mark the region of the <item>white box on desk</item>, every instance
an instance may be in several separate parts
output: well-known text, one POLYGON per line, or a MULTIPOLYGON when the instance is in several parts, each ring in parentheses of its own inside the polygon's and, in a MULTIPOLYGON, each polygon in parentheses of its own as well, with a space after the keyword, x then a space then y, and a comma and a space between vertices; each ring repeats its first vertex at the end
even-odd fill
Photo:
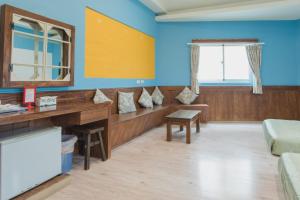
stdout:
POLYGON ((12 198, 33 188, 60 174, 61 174, 61 127, 53 127, 51 128, 28 132, 17 136, 6 138, 0 140, 0 200, 6 200, 12 198))
POLYGON ((36 101, 37 106, 41 107, 44 106, 52 106, 57 104, 57 96, 42 96, 44 97, 37 98, 37 103, 36 101))

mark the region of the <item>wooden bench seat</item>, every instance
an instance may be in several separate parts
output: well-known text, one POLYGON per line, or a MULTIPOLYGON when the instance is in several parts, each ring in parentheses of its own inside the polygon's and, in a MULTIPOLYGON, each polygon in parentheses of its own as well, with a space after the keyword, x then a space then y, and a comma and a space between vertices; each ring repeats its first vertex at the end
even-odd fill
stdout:
MULTIPOLYGON (((174 91, 162 90, 165 97, 163 106, 156 106, 152 109, 147 109, 143 108, 139 105, 138 100, 143 90, 143 87, 130 88, 108 89, 103 89, 104 94, 110 98, 113 102, 111 106, 110 129, 110 141, 111 148, 116 148, 116 147, 125 143, 153 128, 163 124, 165 121, 164 117, 167 115, 180 109, 187 109, 201 110, 203 114, 200 119, 200 121, 206 123, 208 118, 208 106, 205 104, 181 105, 175 98, 180 91, 174 91), (134 101, 137 111, 135 112, 124 114, 118 114, 118 91, 123 92, 130 92, 134 93, 134 101)), ((155 87, 146 87, 147 90, 151 95, 155 87)))
POLYGON ((114 148, 129 141, 134 138, 153 128, 162 124, 165 116, 171 112, 170 106, 157 106, 152 109, 140 109, 136 112, 124 114, 113 114, 112 117, 111 143, 112 147, 114 148))
POLYGON ((130 120, 135 119, 135 118, 150 114, 151 113, 167 109, 170 109, 170 106, 166 106, 168 105, 164 106, 154 106, 154 108, 152 109, 148 108, 150 109, 143 108, 139 109, 135 112, 123 114, 113 114, 112 117, 112 123, 114 124, 119 123, 130 120))

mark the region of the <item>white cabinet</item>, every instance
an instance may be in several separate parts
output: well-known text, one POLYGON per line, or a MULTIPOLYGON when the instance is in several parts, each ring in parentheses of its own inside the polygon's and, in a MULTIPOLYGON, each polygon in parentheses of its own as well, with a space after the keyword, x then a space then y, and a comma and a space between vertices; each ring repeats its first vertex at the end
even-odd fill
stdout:
POLYGON ((53 127, 45 129, 29 132, 21 135, 0 140, 0 200, 6 200, 16 196, 60 174, 61 172, 61 128, 57 127, 53 127))

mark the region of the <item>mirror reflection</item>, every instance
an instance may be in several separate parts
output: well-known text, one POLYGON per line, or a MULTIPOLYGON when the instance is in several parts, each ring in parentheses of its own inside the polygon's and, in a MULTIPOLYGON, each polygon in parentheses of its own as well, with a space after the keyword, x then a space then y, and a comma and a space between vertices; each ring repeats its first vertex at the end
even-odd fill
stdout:
POLYGON ((11 81, 70 81, 70 64, 69 59, 70 43, 69 30, 65 30, 50 24, 32 20, 18 15, 14 15, 14 19, 12 41, 11 76, 11 81))

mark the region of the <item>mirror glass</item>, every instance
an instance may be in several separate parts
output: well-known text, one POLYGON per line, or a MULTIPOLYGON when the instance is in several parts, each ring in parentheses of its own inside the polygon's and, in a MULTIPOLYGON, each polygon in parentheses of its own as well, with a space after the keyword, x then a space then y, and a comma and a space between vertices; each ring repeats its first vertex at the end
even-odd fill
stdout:
POLYGON ((12 63, 22 64, 35 65, 42 65, 43 63, 43 54, 44 44, 43 39, 31 36, 23 35, 15 32, 13 40, 12 57, 12 63))
POLYGON ((13 69, 11 73, 11 77, 10 77, 12 81, 41 81, 43 80, 42 75, 43 74, 42 71, 43 68, 41 67, 36 67, 21 65, 13 65, 13 69))
POLYGON ((69 66, 69 60, 68 62, 69 54, 69 44, 57 41, 52 40, 48 40, 48 44, 47 51, 48 53, 47 66, 69 66))
POLYGON ((70 81, 70 75, 69 70, 68 68, 58 67, 47 67, 46 70, 46 80, 51 81, 70 81))
POLYGON ((70 30, 66 30, 47 23, 32 20, 22 16, 17 15, 13 15, 12 44, 12 52, 10 80, 13 81, 70 81, 70 64, 69 60, 70 50, 70 30))
POLYGON ((40 25, 36 22, 25 19, 21 19, 14 23, 14 29, 12 51, 12 63, 17 64, 39 65, 43 65, 43 60, 44 42, 42 37, 44 33, 40 25))

